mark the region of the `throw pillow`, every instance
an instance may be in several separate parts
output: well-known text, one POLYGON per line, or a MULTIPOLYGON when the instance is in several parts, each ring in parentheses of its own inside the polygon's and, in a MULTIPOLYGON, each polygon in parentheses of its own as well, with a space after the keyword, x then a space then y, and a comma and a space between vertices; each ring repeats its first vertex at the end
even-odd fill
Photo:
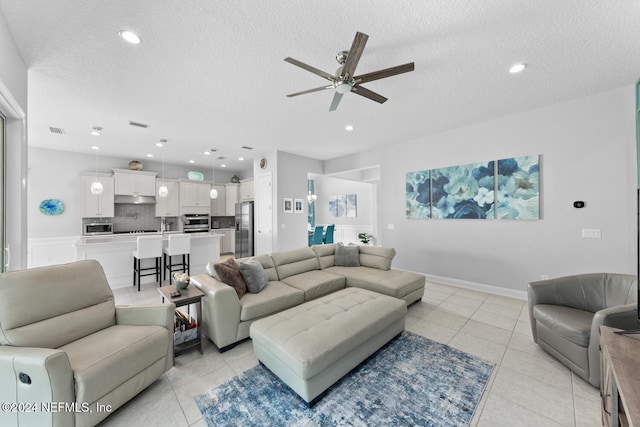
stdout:
POLYGON ((240 273, 238 264, 234 258, 229 258, 222 262, 214 265, 214 269, 220 281, 225 283, 234 288, 239 298, 241 298, 247 291, 247 287, 240 273))
POLYGON ((334 262, 336 266, 360 266, 359 257, 359 246, 345 246, 341 243, 337 243, 335 251, 335 258, 334 262))
POLYGON ((216 262, 212 261, 210 261, 205 267, 208 274, 212 277, 218 279, 217 275, 215 271, 215 266, 216 262))
POLYGON ((267 275, 263 268, 261 263, 256 259, 252 258, 252 259, 240 263, 239 268, 242 276, 247 286, 247 291, 250 293, 258 293, 267 285, 268 281, 267 275))

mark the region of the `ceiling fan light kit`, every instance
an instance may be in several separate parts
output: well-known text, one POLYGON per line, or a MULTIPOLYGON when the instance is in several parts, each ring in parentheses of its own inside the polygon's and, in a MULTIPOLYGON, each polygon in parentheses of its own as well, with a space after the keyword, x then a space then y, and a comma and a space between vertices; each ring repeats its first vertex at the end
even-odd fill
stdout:
POLYGON ((330 85, 323 86, 287 95, 288 97, 292 97, 324 90, 329 89, 334 89, 335 93, 329 109, 330 112, 336 110, 344 94, 351 92, 372 100, 382 104, 387 100, 387 98, 361 86, 360 84, 415 70, 413 62, 365 74, 357 76, 354 75, 355 71, 369 36, 361 32, 357 32, 351 47, 350 51, 341 51, 336 54, 336 60, 341 65, 333 75, 303 63, 290 57, 285 58, 285 61, 311 72, 330 81, 330 85))

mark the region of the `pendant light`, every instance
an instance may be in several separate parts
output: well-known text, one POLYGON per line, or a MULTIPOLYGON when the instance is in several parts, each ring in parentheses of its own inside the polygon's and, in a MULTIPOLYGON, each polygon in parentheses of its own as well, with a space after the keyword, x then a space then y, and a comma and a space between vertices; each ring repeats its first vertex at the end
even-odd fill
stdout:
MULTIPOLYGON (((214 168, 215 164, 215 159, 216 158, 212 159, 212 186, 210 192, 210 197, 211 199, 215 199, 218 197, 218 193, 216 189, 214 188, 215 182, 215 178, 214 174, 215 172, 214 168)), ((216 149, 210 149, 211 153, 215 153, 216 149)))
MULTIPOLYGON (((162 160, 162 183, 160 187, 158 189, 158 195, 159 197, 164 198, 168 197, 168 189, 166 185, 165 184, 165 158, 164 151, 163 149, 162 160)), ((166 139, 162 139, 161 138, 160 143, 156 144, 158 147, 163 148, 165 143, 168 141, 166 139)))
POLYGON ((91 148, 96 151, 95 158, 95 180, 91 185, 90 190, 92 194, 97 196, 102 194, 103 192, 103 184, 99 181, 98 174, 98 153, 99 147, 97 146, 92 146, 91 148))

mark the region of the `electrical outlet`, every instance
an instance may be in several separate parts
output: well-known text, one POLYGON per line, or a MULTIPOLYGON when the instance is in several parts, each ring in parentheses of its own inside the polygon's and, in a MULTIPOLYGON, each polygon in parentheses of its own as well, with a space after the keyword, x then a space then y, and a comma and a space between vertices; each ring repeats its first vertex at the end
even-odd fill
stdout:
POLYGON ((390 230, 394 230, 394 224, 387 224, 387 229, 390 230))

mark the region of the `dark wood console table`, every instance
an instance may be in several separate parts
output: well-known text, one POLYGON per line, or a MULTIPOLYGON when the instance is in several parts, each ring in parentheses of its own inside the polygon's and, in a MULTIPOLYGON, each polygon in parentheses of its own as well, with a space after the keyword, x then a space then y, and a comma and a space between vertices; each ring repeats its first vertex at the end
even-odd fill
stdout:
POLYGON ((633 426, 640 427, 640 374, 640 335, 618 335, 613 332, 619 329, 601 326, 600 334, 601 360, 601 384, 602 408, 602 421, 605 426, 633 426))

